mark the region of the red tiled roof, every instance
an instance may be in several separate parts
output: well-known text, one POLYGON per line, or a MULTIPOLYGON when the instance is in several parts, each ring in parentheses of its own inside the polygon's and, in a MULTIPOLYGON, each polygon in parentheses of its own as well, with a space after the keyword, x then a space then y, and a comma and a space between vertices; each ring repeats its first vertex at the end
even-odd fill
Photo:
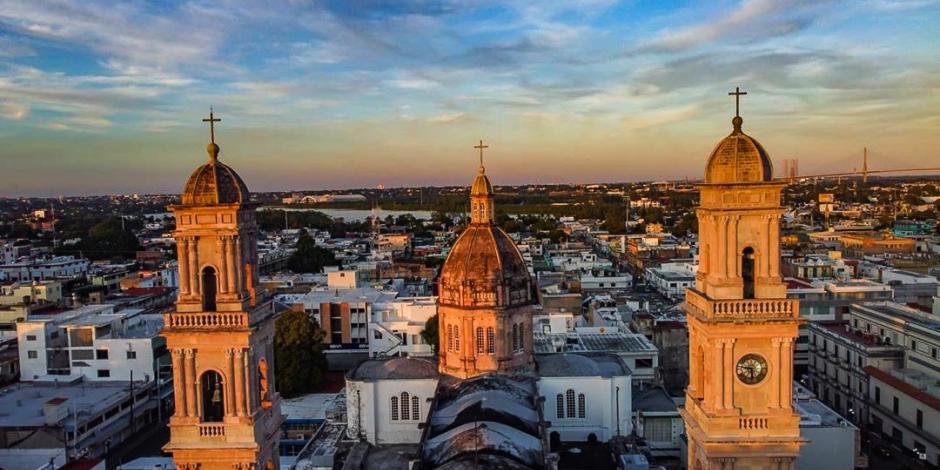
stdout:
POLYGON ((871 376, 912 397, 936 410, 940 410, 940 400, 932 395, 886 372, 872 366, 866 366, 863 370, 871 376))
POLYGON ((45 403, 52 405, 57 405, 67 401, 67 399, 62 397, 55 397, 50 399, 45 403))
POLYGON ((138 296, 157 295, 157 296, 162 295, 173 289, 170 287, 136 287, 134 288, 129 288, 123 291, 122 293, 129 296, 133 296, 138 297, 138 296))
POLYGON ((99 464, 102 460, 98 459, 80 458, 67 463, 60 468, 60 470, 89 470, 93 468, 99 464))

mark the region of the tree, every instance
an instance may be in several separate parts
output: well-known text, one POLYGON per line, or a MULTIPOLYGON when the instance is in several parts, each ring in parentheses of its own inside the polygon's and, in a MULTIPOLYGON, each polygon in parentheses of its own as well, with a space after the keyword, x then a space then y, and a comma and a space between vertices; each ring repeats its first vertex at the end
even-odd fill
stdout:
POLYGON ((288 261, 288 268, 295 273, 316 273, 321 271, 324 266, 335 265, 337 264, 335 257, 329 250, 316 246, 315 242, 304 230, 298 239, 296 246, 296 250, 292 255, 288 261))
POLYGON ((420 334, 424 342, 431 345, 434 354, 437 354, 439 343, 439 328, 438 315, 436 314, 427 320, 425 327, 420 334))
POLYGON ((109 259, 117 257, 124 258, 134 258, 135 254, 141 247, 138 240, 129 227, 126 228, 119 217, 109 217, 90 227, 80 246, 81 250, 92 260, 109 259))
POLYGON ((323 385, 327 367, 323 341, 325 334, 316 321, 305 312, 291 310, 281 314, 275 325, 275 371, 278 390, 286 398, 315 391, 323 385))

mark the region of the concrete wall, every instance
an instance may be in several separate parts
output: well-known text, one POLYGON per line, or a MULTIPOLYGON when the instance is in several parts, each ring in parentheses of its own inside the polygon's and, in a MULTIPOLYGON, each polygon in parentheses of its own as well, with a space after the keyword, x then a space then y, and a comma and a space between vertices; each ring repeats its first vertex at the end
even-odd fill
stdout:
POLYGON ((538 383, 539 394, 544 397, 543 410, 544 419, 550 423, 549 432, 559 432, 562 441, 587 441, 589 434, 594 433, 600 441, 605 442, 617 433, 617 387, 619 387, 619 401, 620 435, 628 435, 632 430, 631 414, 632 410, 631 381, 629 376, 611 378, 597 377, 541 377, 538 383), (556 407, 556 399, 558 394, 564 395, 569 388, 575 391, 575 403, 577 407, 577 395, 583 393, 585 397, 585 418, 557 418, 556 407))
POLYGON ((855 463, 856 450, 855 443, 855 437, 856 429, 849 427, 800 427, 801 436, 811 441, 800 449, 800 455, 796 461, 796 470, 853 470, 855 463))

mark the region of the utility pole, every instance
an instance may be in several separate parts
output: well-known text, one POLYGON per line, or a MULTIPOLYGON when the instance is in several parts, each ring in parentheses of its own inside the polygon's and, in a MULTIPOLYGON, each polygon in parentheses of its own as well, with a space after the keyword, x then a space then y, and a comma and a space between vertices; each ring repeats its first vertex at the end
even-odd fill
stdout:
POLYGON ((867 158, 868 160, 867 145, 863 150, 863 167, 862 171, 863 175, 863 183, 866 184, 868 183, 868 171, 867 158))

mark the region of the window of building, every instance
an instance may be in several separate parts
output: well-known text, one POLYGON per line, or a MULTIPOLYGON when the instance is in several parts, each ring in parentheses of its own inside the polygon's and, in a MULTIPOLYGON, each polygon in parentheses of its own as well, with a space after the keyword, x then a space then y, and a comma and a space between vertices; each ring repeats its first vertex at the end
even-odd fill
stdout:
POLYGON ((486 335, 487 353, 490 354, 495 354, 495 332, 493 327, 487 327, 486 335))
POLYGON ((482 327, 476 327, 476 350, 478 354, 483 354, 485 350, 484 337, 484 331, 482 327))
POLYGON ((420 399, 416 396, 412 396, 411 401, 412 399, 412 419, 417 422, 420 418, 420 399))
POLYGON ((917 351, 917 344, 916 340, 911 339, 911 348, 913 351, 917 351))
POLYGON ((28 359, 37 359, 38 357, 38 352, 34 350, 29 350, 28 352, 27 350, 27 355, 28 359))
POLYGON ((561 419, 565 417, 564 410, 564 399, 562 394, 557 394, 556 399, 556 418, 561 419))
POLYGON ((97 377, 101 378, 105 378, 110 377, 110 370, 108 369, 98 369, 97 372, 97 377))
POLYGON ((107 349, 100 349, 96 350, 95 355, 97 360, 105 360, 109 358, 109 354, 107 349))
POLYGON ((582 394, 578 394, 578 418, 585 418, 586 414, 585 406, 586 402, 585 396, 582 392, 582 394))
POLYGON ((893 397, 893 401, 892 410, 895 415, 899 415, 899 401, 898 397, 893 397))
POLYGON ((922 410, 918 409, 916 411, 916 425, 918 429, 922 430, 923 428, 923 414, 922 410))
POLYGON ((454 350, 456 351, 460 351, 460 327, 455 325, 454 328, 453 332, 454 336, 454 350))
POLYGON ((511 341, 513 351, 517 351, 518 349, 518 325, 513 323, 512 328, 512 343, 511 341))
POLYGON ((643 423, 644 437, 647 441, 658 442, 667 442, 672 440, 672 422, 671 418, 657 417, 645 417, 643 423))
POLYGON ((566 418, 574 418, 576 410, 575 409, 575 393, 573 389, 568 389, 566 392, 566 418))
POLYGON ((931 347, 931 355, 933 359, 937 359, 938 357, 938 352, 937 348, 933 347, 932 349, 931 347))
POLYGON ((410 397, 408 392, 401 392, 400 397, 400 415, 402 420, 408 420, 410 416, 410 397))
POLYGON ((36 341, 37 338, 36 335, 26 335, 26 340, 29 341, 36 341))
POLYGON ((519 327, 519 341, 518 348, 520 351, 525 349, 525 334, 524 332, 525 328, 525 324, 520 322, 519 327))
POLYGON ((875 389, 875 400, 876 404, 880 404, 881 392, 881 390, 879 386, 876 386, 875 389))
POLYGON ((392 396, 390 400, 391 402, 391 421, 399 421, 399 405, 398 407, 399 402, 397 396, 392 396))
POLYGON ((448 351, 452 351, 454 350, 453 345, 453 326, 449 324, 448 324, 446 328, 446 332, 447 348, 448 351))

